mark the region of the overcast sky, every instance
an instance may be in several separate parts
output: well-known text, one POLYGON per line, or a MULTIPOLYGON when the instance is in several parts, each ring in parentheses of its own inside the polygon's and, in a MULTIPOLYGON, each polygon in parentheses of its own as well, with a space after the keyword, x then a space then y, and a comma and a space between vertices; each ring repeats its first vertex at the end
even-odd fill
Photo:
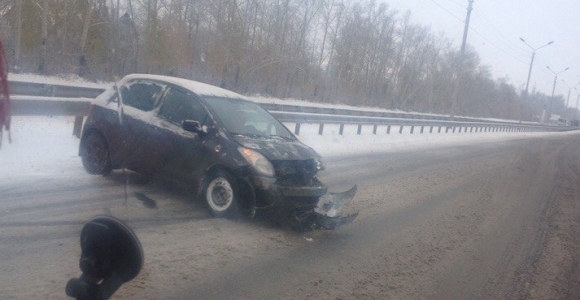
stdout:
MULTIPOLYGON (((534 88, 545 94, 551 95, 555 75, 545 67, 549 66, 556 74, 568 67, 571 68, 559 75, 555 93, 567 96, 569 89, 580 82, 580 0, 474 0, 467 43, 479 53, 482 64, 490 66, 495 77, 509 77, 509 82, 521 91, 525 88, 532 50, 518 39, 522 36, 532 47, 537 48, 551 41, 555 43, 536 52, 530 84, 530 93, 534 88)), ((468 0, 383 0, 401 13, 410 9, 412 20, 416 23, 430 26, 435 32, 444 31, 446 36, 453 40, 455 47, 460 48, 468 4, 468 0)), ((569 106, 574 106, 578 92, 572 89, 569 106)))

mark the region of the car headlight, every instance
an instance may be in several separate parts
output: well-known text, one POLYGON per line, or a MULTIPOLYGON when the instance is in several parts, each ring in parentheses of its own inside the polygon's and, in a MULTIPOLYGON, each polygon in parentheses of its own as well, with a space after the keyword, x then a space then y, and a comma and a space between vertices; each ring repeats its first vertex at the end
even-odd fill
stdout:
POLYGON ((273 177, 275 173, 273 166, 270 161, 257 151, 242 147, 237 148, 241 154, 252 167, 259 173, 266 176, 273 177))

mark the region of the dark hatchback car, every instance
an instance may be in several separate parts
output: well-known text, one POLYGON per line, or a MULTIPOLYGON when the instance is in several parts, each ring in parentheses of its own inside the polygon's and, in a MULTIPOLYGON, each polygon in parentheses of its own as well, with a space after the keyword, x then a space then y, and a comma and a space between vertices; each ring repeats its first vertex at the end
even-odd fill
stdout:
POLYGON ((174 77, 134 74, 125 77, 116 85, 96 98, 90 106, 90 111, 83 128, 79 151, 84 167, 89 173, 106 175, 114 169, 126 168, 142 174, 157 174, 189 184, 205 199, 212 214, 218 217, 229 216, 246 210, 252 215, 258 209, 270 208, 291 213, 298 220, 301 213, 311 213, 322 195, 326 195, 327 189, 315 176, 323 168, 320 156, 311 148, 303 144, 282 124, 259 105, 236 93, 206 84, 174 77))

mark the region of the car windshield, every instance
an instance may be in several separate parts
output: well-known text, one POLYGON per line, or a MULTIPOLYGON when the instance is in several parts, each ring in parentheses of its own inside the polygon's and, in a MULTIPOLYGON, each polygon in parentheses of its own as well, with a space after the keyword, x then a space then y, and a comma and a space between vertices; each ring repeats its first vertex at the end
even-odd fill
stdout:
POLYGON ((280 137, 285 139, 294 140, 294 135, 281 123, 259 105, 248 101, 236 99, 219 97, 209 97, 204 97, 205 101, 215 114, 223 126, 232 134, 262 137, 280 137))

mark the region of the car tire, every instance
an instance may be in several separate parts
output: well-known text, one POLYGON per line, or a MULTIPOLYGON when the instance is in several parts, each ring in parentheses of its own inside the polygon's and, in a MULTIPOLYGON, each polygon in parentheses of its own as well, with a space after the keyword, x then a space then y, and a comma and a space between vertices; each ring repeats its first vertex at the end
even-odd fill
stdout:
POLYGON ((230 175, 223 171, 217 171, 212 173, 207 177, 206 184, 203 191, 203 195, 210 211, 214 217, 221 218, 227 218, 236 217, 239 212, 239 205, 238 201, 239 195, 235 182, 230 175))
POLYGON ((106 140, 99 132, 91 132, 84 137, 81 142, 81 149, 80 153, 85 170, 90 174, 108 175, 111 171, 110 154, 106 140))

